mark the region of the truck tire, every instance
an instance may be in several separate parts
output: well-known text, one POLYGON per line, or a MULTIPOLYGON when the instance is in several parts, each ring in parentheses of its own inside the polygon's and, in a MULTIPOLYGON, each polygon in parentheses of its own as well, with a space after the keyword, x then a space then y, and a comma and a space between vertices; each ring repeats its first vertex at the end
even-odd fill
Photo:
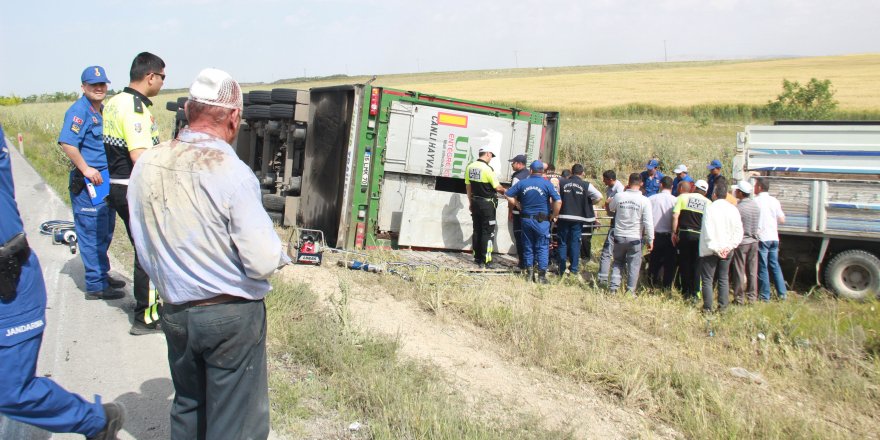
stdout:
POLYGON ((273 103, 270 91, 260 90, 257 90, 249 92, 249 100, 251 104, 257 104, 268 105, 273 103))
POLYGON ((188 100, 188 97, 181 97, 177 99, 177 103, 179 108, 182 109, 184 108, 185 104, 188 100))
POLYGON ((271 90, 271 98, 273 102, 277 103, 292 104, 296 104, 297 90, 293 89, 280 88, 276 88, 271 90))
POLYGON ((294 106, 290 104, 271 104, 270 107, 270 115, 272 119, 281 119, 285 120, 292 119, 294 114, 294 106))
POLYGON ((174 112, 177 112, 180 107, 176 101, 168 101, 166 104, 166 110, 174 112))
POLYGON ((283 225, 283 215, 281 212, 277 212, 267 211, 267 214, 274 224, 279 225, 283 225))
POLYGON ((250 105, 244 109, 242 116, 245 120, 265 120, 271 118, 270 106, 266 105, 250 105))
POLYGON ((262 202, 264 207, 266 211, 283 212, 285 205, 285 197, 273 194, 263 194, 262 197, 262 202))
POLYGON ((249 93, 243 93, 242 96, 242 102, 243 106, 246 106, 251 104, 249 96, 249 93))
POLYGON ((880 259, 868 252, 861 250, 849 250, 837 254, 829 263, 825 271, 826 286, 835 292, 838 296, 849 299, 862 300, 869 299, 880 294, 880 259))

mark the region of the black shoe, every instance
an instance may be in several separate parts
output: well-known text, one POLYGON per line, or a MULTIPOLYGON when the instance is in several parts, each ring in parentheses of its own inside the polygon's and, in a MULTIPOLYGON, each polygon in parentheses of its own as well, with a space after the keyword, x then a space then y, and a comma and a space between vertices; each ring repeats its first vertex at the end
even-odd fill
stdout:
POLYGON ((534 282, 535 280, 535 275, 534 268, 530 268, 526 269, 526 277, 528 282, 534 282))
POLYGON ((537 282, 541 284, 548 284, 549 282, 546 276, 547 271, 539 271, 538 275, 538 279, 537 282))
POLYGON ((105 412, 106 424, 102 431, 92 437, 88 437, 89 440, 113 440, 117 439, 117 435, 124 425, 126 411, 124 406, 120 403, 114 403, 102 404, 105 412))
POLYGON ((124 280, 117 278, 112 277, 111 275, 107 274, 107 280, 109 287, 116 289, 122 288, 127 284, 124 280))
POLYGON ((125 296, 125 292, 113 290, 112 288, 108 288, 101 291, 87 292, 83 295, 86 300, 111 300, 123 298, 125 296))
POLYGON ((484 264, 484 268, 487 269, 495 269, 495 265, 491 262, 487 262, 484 264))
POLYGON ((145 335, 155 333, 162 333, 162 329, 158 322, 153 324, 145 324, 138 321, 135 321, 129 331, 129 335, 145 335))

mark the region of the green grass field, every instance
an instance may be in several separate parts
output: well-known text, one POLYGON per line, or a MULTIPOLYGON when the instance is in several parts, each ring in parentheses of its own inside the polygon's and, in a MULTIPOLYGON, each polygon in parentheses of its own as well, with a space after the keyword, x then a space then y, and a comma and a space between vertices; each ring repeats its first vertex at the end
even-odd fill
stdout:
MULTIPOLYGON (((880 317, 877 302, 849 303, 816 292, 785 302, 734 309, 726 315, 707 320, 672 292, 650 291, 636 299, 612 297, 572 279, 560 279, 548 288, 520 289, 516 278, 475 279, 455 273, 422 271, 413 274, 414 283, 365 273, 353 275, 354 285, 339 286, 344 295, 328 309, 307 286, 277 279, 269 302, 273 427, 298 437, 307 435, 317 419, 335 427, 352 420, 369 420, 369 432, 363 435, 335 434, 331 438, 469 438, 565 438, 569 433, 544 430, 530 420, 483 420, 474 416, 465 397, 448 389, 442 377, 429 366, 400 357, 396 340, 354 329, 345 311, 345 298, 378 284, 399 299, 416 301, 432 319, 462 321, 482 329, 519 364, 552 373, 557 379, 596 388, 609 400, 674 428, 686 438, 876 438, 880 419, 880 317), (761 373, 763 383, 749 383, 730 374, 734 366, 761 373)), ((659 157, 664 171, 684 162, 700 175, 706 162, 717 157, 728 163, 734 153, 735 135, 745 124, 769 122, 759 108, 781 91, 781 80, 832 79, 840 105, 837 116, 880 119, 880 55, 768 60, 494 70, 383 76, 377 84, 469 99, 561 111, 560 168, 581 161, 594 179, 606 168, 622 174, 639 170, 650 157, 659 157)), ((24 134, 27 158, 64 199, 68 164, 55 143, 66 103, 0 107, 0 120, 9 137, 24 134)), ((364 77, 248 85, 245 89, 298 88, 367 81, 364 77)), ((154 100, 163 139, 169 139, 173 114, 163 106, 182 92, 162 94, 154 100)), ((114 240, 112 252, 130 267, 132 252, 126 240, 114 240)), ((339 281, 330 269, 329 283, 339 281)))

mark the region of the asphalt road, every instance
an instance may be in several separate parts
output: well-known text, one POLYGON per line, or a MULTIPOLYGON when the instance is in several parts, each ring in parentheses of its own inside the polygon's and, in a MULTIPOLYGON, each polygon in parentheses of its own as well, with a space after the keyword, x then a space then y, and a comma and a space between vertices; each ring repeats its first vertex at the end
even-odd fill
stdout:
MULTIPOLYGON (((47 321, 36 375, 50 377, 66 389, 92 401, 97 393, 104 402, 121 401, 128 410, 127 419, 119 439, 168 439, 169 413, 173 389, 167 362, 164 336, 160 334, 133 336, 128 334, 134 302, 131 291, 131 268, 124 268, 111 257, 111 267, 116 274, 127 281, 126 298, 109 301, 88 301, 84 299, 83 267, 79 255, 72 255, 66 246, 53 245, 50 237, 40 235, 39 225, 48 220, 72 220, 71 210, 22 157, 15 148, 10 148, 17 201, 29 242, 41 262, 48 292, 47 321)), ((0 417, 0 439, 82 439, 78 434, 52 434, 0 417)), ((128 240, 125 231, 116 230, 114 239, 128 240)), ((17 144, 6 141, 11 147, 17 144)))

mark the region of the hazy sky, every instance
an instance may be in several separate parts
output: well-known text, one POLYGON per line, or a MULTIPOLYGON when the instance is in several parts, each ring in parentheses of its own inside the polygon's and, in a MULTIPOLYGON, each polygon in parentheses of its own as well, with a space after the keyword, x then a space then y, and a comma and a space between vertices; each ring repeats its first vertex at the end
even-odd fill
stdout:
POLYGON ((786 55, 827 55, 880 52, 880 0, 605 0, 563 1, 361 0, 293 1, 269 0, 159 0, 141 1, 103 0, 61 2, 32 0, 4 2, 0 35, 0 95, 79 90, 79 75, 88 64, 104 65, 115 89, 127 85, 131 59, 140 51, 151 51, 166 60, 167 87, 186 88, 202 67, 224 68, 241 82, 271 81, 305 75, 372 74, 521 67, 584 65, 663 61, 665 41, 669 61, 760 57, 786 55))

